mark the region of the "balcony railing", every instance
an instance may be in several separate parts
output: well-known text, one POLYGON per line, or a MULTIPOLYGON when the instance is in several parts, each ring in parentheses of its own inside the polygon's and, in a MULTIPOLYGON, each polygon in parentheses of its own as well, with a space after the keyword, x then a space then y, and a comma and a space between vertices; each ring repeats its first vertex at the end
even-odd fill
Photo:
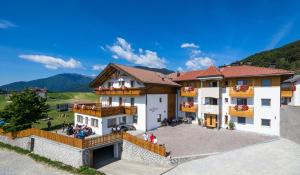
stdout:
POLYGON ((184 102, 186 103, 181 104, 180 109, 182 112, 197 112, 197 107, 194 103, 188 102, 184 102))
POLYGON ((292 97, 293 95, 293 91, 297 90, 295 88, 295 86, 291 85, 292 86, 281 87, 281 97, 292 97))
POLYGON ((73 108, 73 112, 89 115, 100 117, 112 116, 114 115, 125 114, 132 115, 137 114, 137 107, 135 106, 117 106, 101 107, 101 105, 99 104, 75 104, 73 108))
POLYGON ((180 95, 183 96, 189 97, 193 97, 197 95, 197 92, 195 88, 191 87, 182 87, 180 91, 180 95))
POLYGON ((254 111, 254 109, 249 107, 250 106, 244 105, 238 105, 234 106, 230 106, 229 109, 229 115, 233 116, 248 117, 253 117, 254 111))
POLYGON ((251 86, 245 85, 237 86, 239 85, 232 87, 231 87, 229 91, 230 98, 231 97, 253 97, 254 95, 254 88, 251 86))
POLYGON ((104 88, 100 87, 96 89, 95 90, 96 94, 101 95, 110 95, 123 96, 127 96, 127 95, 131 96, 135 96, 144 95, 145 93, 145 89, 141 88, 129 88, 125 87, 119 88, 104 88))

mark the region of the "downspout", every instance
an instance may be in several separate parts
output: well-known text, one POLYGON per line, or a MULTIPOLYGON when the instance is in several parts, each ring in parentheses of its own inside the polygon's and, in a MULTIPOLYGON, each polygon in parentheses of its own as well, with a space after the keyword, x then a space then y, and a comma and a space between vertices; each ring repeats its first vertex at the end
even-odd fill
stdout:
POLYGON ((218 129, 222 128, 221 127, 221 123, 222 113, 222 98, 221 93, 222 95, 222 89, 221 84, 219 79, 218 83, 219 87, 219 102, 218 100, 219 104, 219 108, 218 123, 218 129))

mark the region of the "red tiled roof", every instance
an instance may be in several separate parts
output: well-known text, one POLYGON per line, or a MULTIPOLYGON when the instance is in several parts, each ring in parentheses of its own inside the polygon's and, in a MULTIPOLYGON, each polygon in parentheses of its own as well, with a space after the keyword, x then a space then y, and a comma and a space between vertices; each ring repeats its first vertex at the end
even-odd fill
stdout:
POLYGON ((181 81, 194 80, 198 80, 197 77, 202 74, 205 70, 195 70, 197 71, 182 72, 181 71, 180 76, 173 80, 176 81, 181 81))
POLYGON ((278 75, 293 74, 293 72, 291 71, 280 69, 270 68, 251 66, 244 65, 240 66, 230 66, 221 68, 220 70, 225 78, 236 77, 240 77, 257 76, 274 75, 278 75))
POLYGON ((91 84, 92 87, 96 85, 97 79, 100 79, 102 74, 105 74, 105 71, 108 70, 109 67, 114 67, 112 68, 118 69, 132 76, 138 80, 143 83, 156 84, 166 85, 173 86, 181 86, 175 82, 172 81, 168 76, 161 73, 156 72, 143 69, 126 66, 117 64, 109 64, 96 78, 91 84))
POLYGON ((285 70, 281 69, 269 68, 260 67, 243 65, 241 66, 232 66, 224 67, 219 69, 214 66, 212 66, 205 70, 201 70, 186 72, 182 75, 173 80, 176 81, 181 81, 196 80, 201 77, 223 76, 226 78, 240 77, 261 76, 277 75, 294 74, 292 71, 285 70))

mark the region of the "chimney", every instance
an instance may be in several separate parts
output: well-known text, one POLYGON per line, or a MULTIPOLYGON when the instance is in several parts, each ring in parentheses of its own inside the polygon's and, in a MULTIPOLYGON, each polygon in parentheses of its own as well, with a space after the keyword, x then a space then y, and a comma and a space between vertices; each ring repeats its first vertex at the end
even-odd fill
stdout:
POLYGON ((180 72, 178 71, 177 70, 176 76, 179 77, 180 76, 180 72))

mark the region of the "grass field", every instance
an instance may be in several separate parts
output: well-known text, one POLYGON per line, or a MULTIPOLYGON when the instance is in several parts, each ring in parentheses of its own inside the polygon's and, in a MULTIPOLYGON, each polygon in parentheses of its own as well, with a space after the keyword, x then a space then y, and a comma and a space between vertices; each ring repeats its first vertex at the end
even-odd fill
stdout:
MULTIPOLYGON (((67 92, 65 93, 48 93, 48 98, 47 102, 51 107, 56 106, 56 104, 71 103, 83 102, 88 103, 95 103, 97 102, 99 97, 93 93, 89 92, 67 92)), ((58 111, 51 109, 48 113, 48 116, 53 119, 51 121, 52 126, 51 129, 55 129, 60 128, 64 120, 67 123, 73 123, 74 121, 73 111, 63 112, 56 112, 58 111), (62 118, 59 116, 63 113, 66 114, 66 118, 62 118)), ((7 103, 7 102, 4 95, 0 95, 0 110, 2 110, 7 103)), ((34 123, 34 127, 39 128, 47 128, 47 122, 49 121, 39 121, 39 123, 35 124, 34 123)))

